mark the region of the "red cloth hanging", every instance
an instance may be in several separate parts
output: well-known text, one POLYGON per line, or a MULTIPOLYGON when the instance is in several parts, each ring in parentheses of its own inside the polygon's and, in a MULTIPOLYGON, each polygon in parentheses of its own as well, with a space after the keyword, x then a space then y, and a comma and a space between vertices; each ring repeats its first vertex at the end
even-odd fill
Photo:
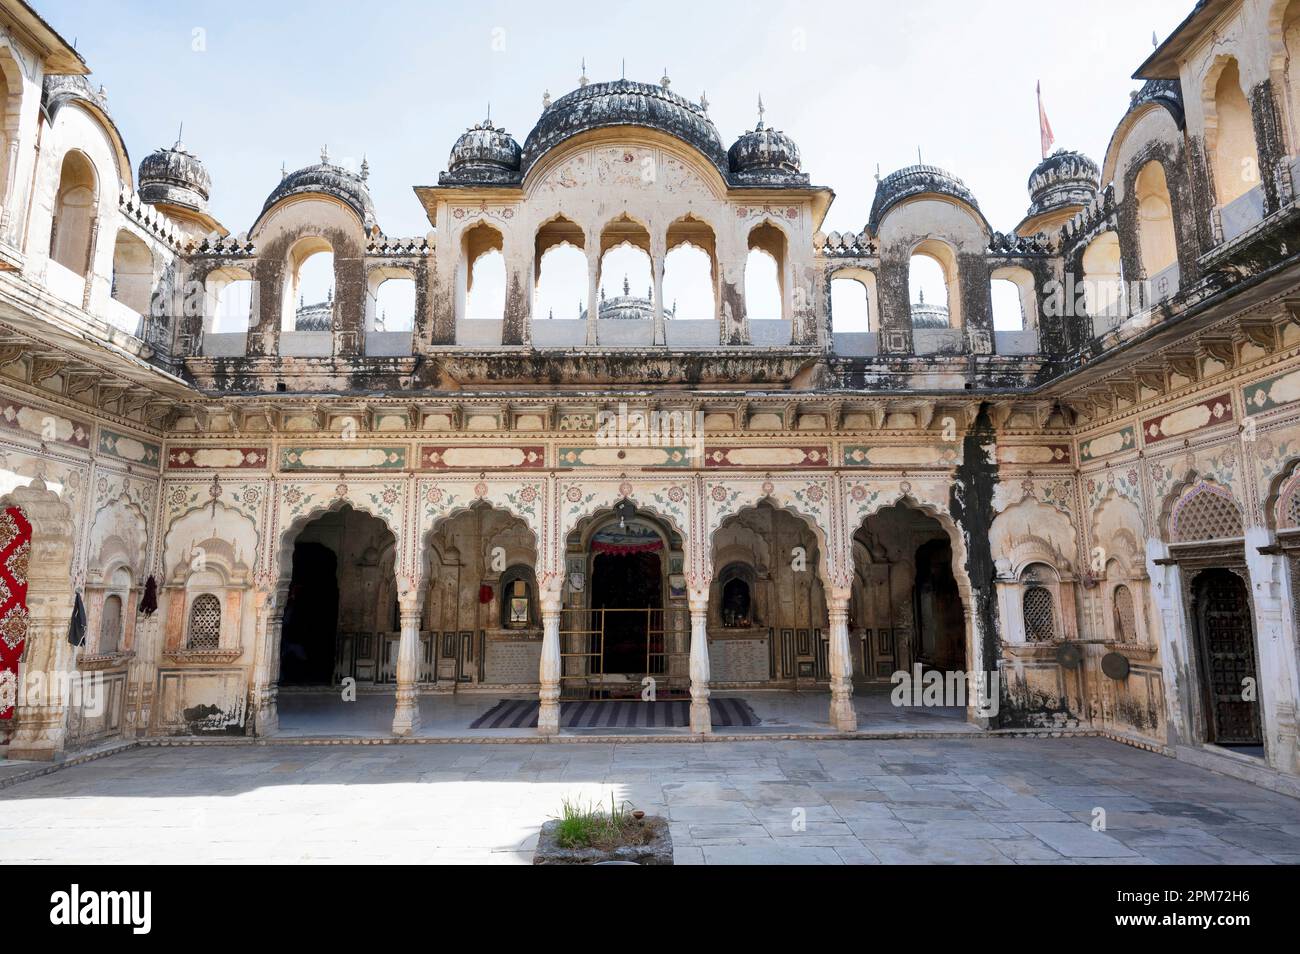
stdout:
POLYGON ((12 719, 18 696, 18 668, 28 630, 27 590, 32 528, 24 514, 17 508, 7 508, 0 516, 0 719, 12 719))
POLYGON ((615 555, 629 555, 633 554, 660 551, 663 547, 663 541, 655 539, 650 541, 634 543, 607 543, 599 541, 593 541, 591 547, 592 553, 615 555))
POLYGON ((479 592, 479 599, 480 603, 485 605, 490 603, 493 598, 493 588, 487 584, 481 584, 479 592))

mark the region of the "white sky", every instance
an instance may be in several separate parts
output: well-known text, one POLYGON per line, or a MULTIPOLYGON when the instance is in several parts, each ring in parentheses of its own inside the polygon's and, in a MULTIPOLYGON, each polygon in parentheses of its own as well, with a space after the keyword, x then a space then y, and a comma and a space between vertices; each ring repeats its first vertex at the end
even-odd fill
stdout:
POLYGON ((868 216, 878 165, 883 174, 916 161, 917 153, 965 179, 995 229, 1012 230, 1027 209, 1026 179, 1039 158, 1035 84, 1040 79, 1058 147, 1081 149, 1099 162, 1137 82, 1129 76, 1150 51, 1153 31, 1162 39, 1192 10, 1192 0, 929 0, 841 3, 760 0, 742 5, 692 2, 523 3, 335 2, 129 2, 122 0, 34 0, 40 13, 80 49, 104 86, 134 163, 158 146, 172 143, 183 120, 185 143, 205 162, 214 182, 210 210, 234 233, 248 230, 286 162, 290 170, 316 162, 325 143, 335 161, 370 159, 370 185, 381 226, 389 236, 423 235, 431 227, 410 187, 435 182, 456 137, 487 110, 522 143, 540 113, 543 90, 556 97, 576 87, 582 57, 593 81, 618 78, 625 58, 627 77, 656 83, 667 67, 675 91, 696 100, 705 91, 725 146, 754 124, 760 92, 770 124, 794 136, 813 181, 837 192, 824 230, 861 230, 868 216))

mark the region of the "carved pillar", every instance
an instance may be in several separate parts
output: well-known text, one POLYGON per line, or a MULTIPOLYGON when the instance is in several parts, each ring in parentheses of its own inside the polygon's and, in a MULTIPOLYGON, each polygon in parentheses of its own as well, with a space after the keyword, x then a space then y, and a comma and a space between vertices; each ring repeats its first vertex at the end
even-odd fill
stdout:
POLYGON ((665 316, 663 298, 663 281, 666 253, 661 242, 655 241, 652 246, 651 260, 653 288, 653 341, 655 345, 664 345, 666 341, 665 316))
POLYGON ((691 622, 691 636, 689 664, 691 703, 690 708, 690 728, 693 733, 706 734, 712 732, 709 683, 711 674, 707 638, 707 627, 710 580, 697 578, 691 582, 688 592, 688 600, 691 622))
POLYGON ((543 639, 539 671, 540 682, 538 732, 543 735, 555 735, 559 733, 560 723, 560 692, 561 662, 560 627, 562 600, 562 575, 543 575, 539 582, 540 604, 543 626, 543 639))
POLYGON ((586 342, 587 346, 595 346, 597 342, 597 322, 599 311, 600 246, 598 237, 593 237, 588 240, 587 246, 588 268, 588 281, 587 334, 586 342))
POLYGON ((259 737, 272 736, 278 732, 278 687, 280 638, 283 624, 283 614, 275 588, 264 586, 258 588, 254 593, 257 628, 253 681, 250 703, 250 715, 254 734, 259 737))
POLYGON ((857 729, 856 712, 853 705, 853 667, 848 628, 851 588, 847 586, 833 586, 828 589, 830 687, 831 691, 830 722, 837 731, 851 732, 857 729))
POLYGON ((422 588, 417 586, 400 597, 400 636, 398 652, 396 706, 392 730, 393 734, 402 737, 413 735, 420 725, 420 717, 418 701, 418 685, 421 647, 420 630, 422 602, 421 597, 422 588))

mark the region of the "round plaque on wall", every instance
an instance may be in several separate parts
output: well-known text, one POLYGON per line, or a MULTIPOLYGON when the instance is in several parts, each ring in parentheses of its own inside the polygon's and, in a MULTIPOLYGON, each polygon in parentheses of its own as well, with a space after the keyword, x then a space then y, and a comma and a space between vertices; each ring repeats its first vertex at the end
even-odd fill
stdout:
POLYGON ((1127 657, 1121 653, 1111 652, 1102 657, 1101 664, 1101 669, 1106 676, 1117 681, 1126 679, 1130 671, 1130 663, 1127 657))

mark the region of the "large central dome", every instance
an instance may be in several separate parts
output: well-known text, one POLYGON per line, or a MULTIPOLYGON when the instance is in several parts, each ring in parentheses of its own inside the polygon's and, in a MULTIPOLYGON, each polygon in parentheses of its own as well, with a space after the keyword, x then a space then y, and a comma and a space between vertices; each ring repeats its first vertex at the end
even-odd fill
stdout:
POLYGON ((727 156, 719 133, 703 108, 672 92, 667 87, 621 79, 611 82, 585 85, 559 98, 548 106, 527 138, 522 151, 521 173, 525 175, 541 156, 561 142, 586 131, 611 126, 642 126, 660 131, 687 142, 706 156, 725 177, 727 169, 727 156))

